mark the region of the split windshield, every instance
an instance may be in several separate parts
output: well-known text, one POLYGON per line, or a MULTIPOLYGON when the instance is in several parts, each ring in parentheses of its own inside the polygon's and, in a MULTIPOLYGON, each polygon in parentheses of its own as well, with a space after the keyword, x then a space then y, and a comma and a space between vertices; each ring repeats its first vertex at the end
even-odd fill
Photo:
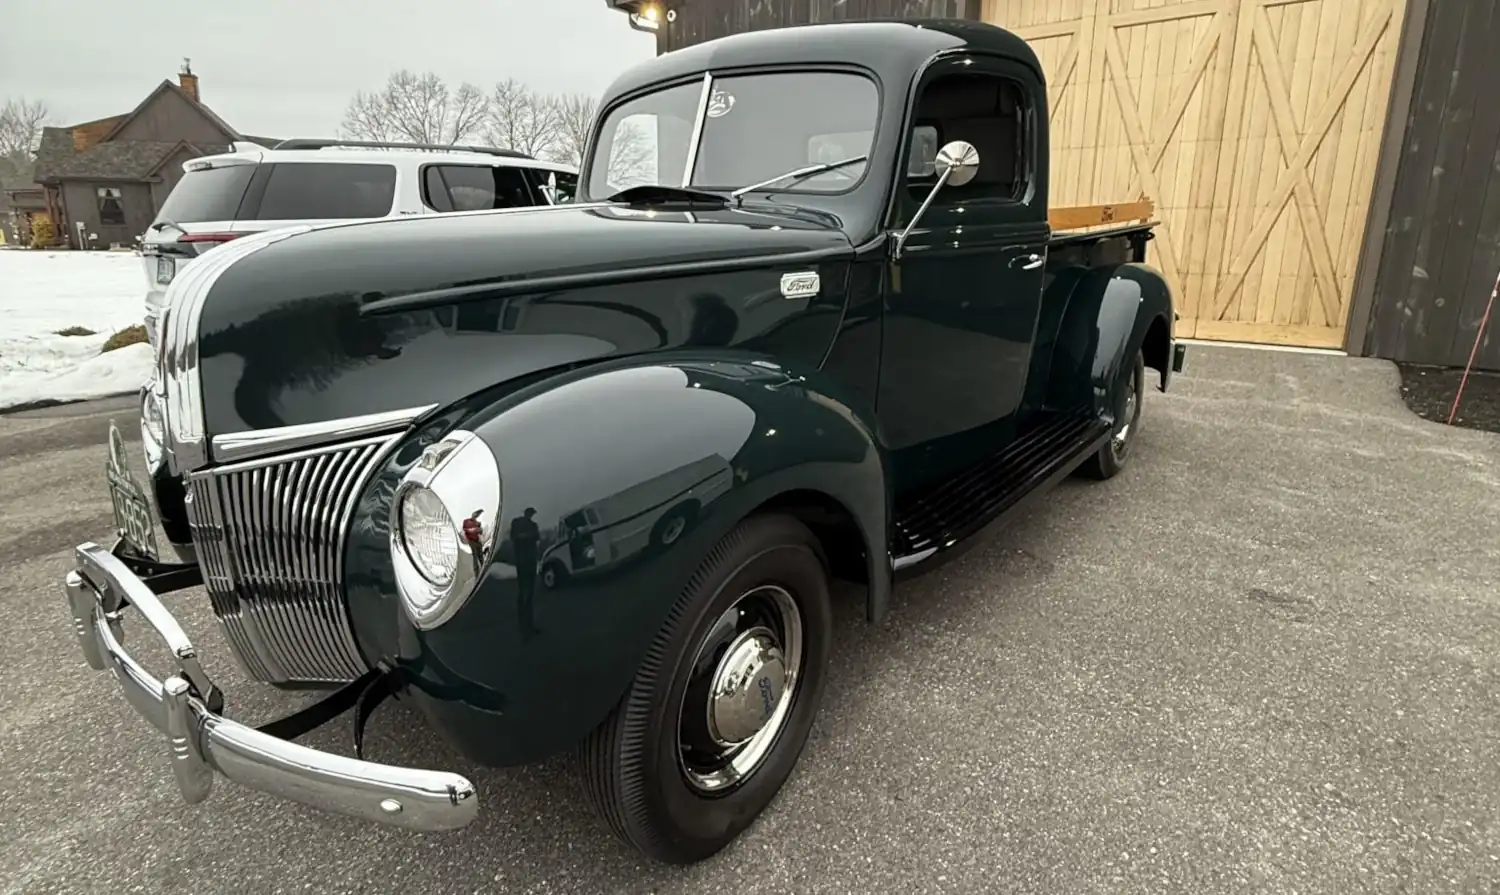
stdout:
MULTIPOLYGON (((727 192, 814 164, 837 162, 870 153, 878 114, 878 91, 872 79, 854 73, 801 71, 718 77, 712 79, 695 164, 686 185, 701 189, 727 192)), ((682 186, 704 89, 702 79, 646 94, 614 108, 605 120, 589 175, 589 196, 596 201, 637 185, 682 186)), ((842 192, 862 178, 867 163, 861 162, 772 187, 777 192, 842 192)))

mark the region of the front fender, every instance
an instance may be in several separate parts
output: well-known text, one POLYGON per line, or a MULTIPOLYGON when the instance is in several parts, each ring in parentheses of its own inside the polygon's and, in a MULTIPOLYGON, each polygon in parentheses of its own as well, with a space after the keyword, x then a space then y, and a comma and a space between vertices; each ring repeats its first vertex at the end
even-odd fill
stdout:
POLYGON ((385 534, 350 533, 350 612, 365 658, 402 668, 418 705, 463 753, 484 764, 509 764, 533 760, 575 744, 614 707, 692 573, 712 546, 755 508, 787 493, 813 491, 840 504, 858 526, 866 547, 872 592, 883 602, 889 586, 887 465, 866 411, 814 370, 798 370, 748 354, 668 355, 610 363, 557 376, 479 407, 448 411, 412 436, 366 490, 356 518, 383 521, 394 486, 427 445, 457 427, 474 431, 490 446, 501 468, 503 521, 495 554, 476 591, 452 619, 433 631, 415 630, 398 604, 385 534), (511 535, 528 529, 538 535, 535 548, 511 535))
MULTIPOLYGON (((1057 409, 1088 409, 1106 419, 1113 417, 1116 393, 1124 370, 1144 344, 1153 327, 1164 327, 1164 335, 1169 338, 1174 311, 1170 288, 1160 273, 1144 264, 1127 263, 1094 270, 1081 278, 1069 298, 1060 326, 1049 375, 1048 404, 1057 409)), ((1155 358, 1148 358, 1148 365, 1155 365, 1155 358)))

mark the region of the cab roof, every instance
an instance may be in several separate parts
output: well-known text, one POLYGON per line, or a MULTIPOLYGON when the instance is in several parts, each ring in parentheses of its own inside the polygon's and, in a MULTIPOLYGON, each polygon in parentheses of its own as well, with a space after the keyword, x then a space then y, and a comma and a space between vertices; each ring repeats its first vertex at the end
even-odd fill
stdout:
POLYGON ((904 85, 934 55, 947 51, 966 49, 1009 57, 1030 66, 1041 76, 1045 76, 1034 50, 1022 38, 999 26, 965 20, 941 19, 898 20, 851 21, 760 30, 723 37, 655 57, 623 72, 607 90, 605 105, 618 97, 655 84, 689 78, 707 71, 726 72, 731 69, 765 65, 828 64, 854 64, 874 71, 883 83, 904 85))

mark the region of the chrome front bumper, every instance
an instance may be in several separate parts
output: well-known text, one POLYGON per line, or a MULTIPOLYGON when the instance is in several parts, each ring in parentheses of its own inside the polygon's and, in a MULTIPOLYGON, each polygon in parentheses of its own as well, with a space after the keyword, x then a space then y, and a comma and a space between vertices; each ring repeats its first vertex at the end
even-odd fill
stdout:
POLYGON ((149 586, 107 548, 88 542, 75 549, 77 568, 66 576, 65 586, 78 639, 88 665, 96 670, 112 669, 133 708, 168 738, 167 754, 178 786, 187 803, 201 802, 209 795, 215 771, 242 785, 319 809, 416 831, 444 831, 464 826, 478 814, 478 798, 471 782, 459 774, 389 766, 314 750, 222 717, 223 695, 208 678, 186 633, 149 586), (179 670, 160 682, 124 650, 123 613, 132 605, 167 646, 179 670))

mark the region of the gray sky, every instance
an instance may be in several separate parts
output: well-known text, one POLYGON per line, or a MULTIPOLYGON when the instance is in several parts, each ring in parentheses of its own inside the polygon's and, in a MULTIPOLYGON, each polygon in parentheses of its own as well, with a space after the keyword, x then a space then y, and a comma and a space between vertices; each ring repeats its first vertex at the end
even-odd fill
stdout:
POLYGON ((274 137, 333 135, 349 98, 359 89, 378 89, 393 69, 432 70, 452 84, 470 80, 488 91, 496 81, 512 76, 540 91, 601 93, 619 71, 654 54, 654 37, 631 29, 624 15, 608 9, 604 0, 214 0, 172 4, 163 0, 0 0, 0 99, 17 96, 44 101, 52 112, 51 125, 66 125, 128 112, 165 77, 175 79, 183 57, 191 57, 204 103, 243 133, 274 137))

